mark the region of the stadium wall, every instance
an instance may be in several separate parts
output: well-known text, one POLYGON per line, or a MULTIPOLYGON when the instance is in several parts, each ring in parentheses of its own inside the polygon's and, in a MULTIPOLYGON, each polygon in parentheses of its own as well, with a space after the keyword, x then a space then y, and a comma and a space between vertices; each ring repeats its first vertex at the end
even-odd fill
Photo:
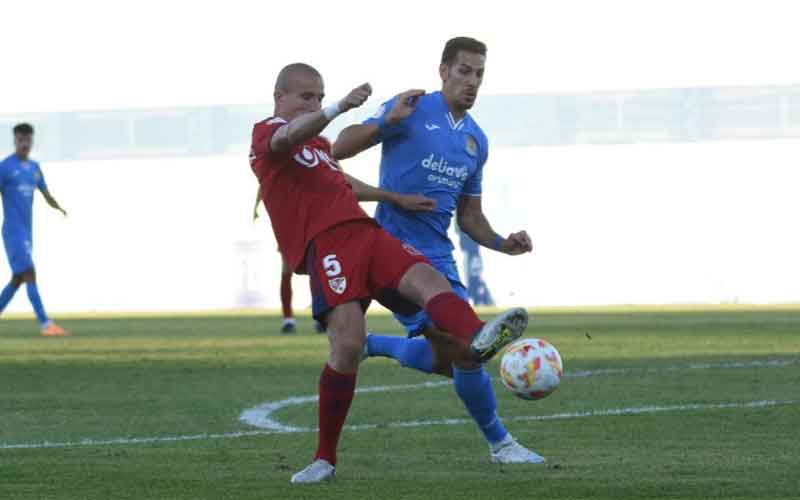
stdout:
MULTIPOLYGON (((787 140, 495 148, 486 167, 484 205, 493 223, 502 232, 525 228, 534 236, 535 254, 514 258, 485 251, 485 277, 499 305, 569 305, 751 302, 755 303, 800 302, 799 234, 796 228, 800 174, 796 166, 798 140, 787 140)), ((51 189, 71 213, 65 220, 38 199, 35 209, 35 254, 44 300, 51 311, 199 310, 247 306, 277 308, 280 262, 266 217, 253 224, 250 218, 256 186, 244 155, 64 161, 43 164, 51 189)), ((377 178, 377 150, 344 164, 349 172, 373 183, 377 178)), ((305 277, 295 277, 295 304, 299 309, 310 304, 305 277)), ((8 310, 27 311, 30 307, 21 293, 8 310)))

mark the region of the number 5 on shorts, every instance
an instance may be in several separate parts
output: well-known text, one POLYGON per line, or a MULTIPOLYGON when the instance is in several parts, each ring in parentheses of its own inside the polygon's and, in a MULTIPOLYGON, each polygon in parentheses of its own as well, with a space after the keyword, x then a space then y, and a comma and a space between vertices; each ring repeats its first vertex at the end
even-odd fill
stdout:
POLYGON ((337 259, 337 254, 331 254, 324 257, 322 262, 327 276, 332 277, 339 275, 342 271, 342 267, 340 263, 337 259))

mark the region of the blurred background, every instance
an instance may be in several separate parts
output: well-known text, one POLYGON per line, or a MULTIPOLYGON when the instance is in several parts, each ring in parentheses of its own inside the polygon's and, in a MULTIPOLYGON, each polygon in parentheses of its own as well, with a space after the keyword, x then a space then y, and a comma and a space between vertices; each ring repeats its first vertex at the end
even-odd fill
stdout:
MULTIPOLYGON (((65 220, 38 199, 34 218, 35 258, 42 294, 52 312, 198 310, 279 306, 280 260, 266 213, 255 223, 250 219, 257 185, 247 160, 252 124, 270 115, 274 77, 287 62, 307 61, 323 73, 330 102, 367 80, 376 94, 363 108, 339 118, 325 133, 332 139, 345 126, 371 115, 383 100, 407 88, 439 89, 438 63, 445 40, 458 35, 473 36, 488 43, 487 73, 473 115, 488 134, 491 147, 484 180, 484 208, 499 233, 526 228, 534 238, 535 254, 513 258, 485 251, 483 276, 497 304, 536 306, 610 304, 775 303, 800 302, 799 172, 797 162, 800 133, 800 69, 791 56, 799 41, 793 2, 639 1, 541 3, 494 2, 488 11, 484 2, 380 4, 348 1, 279 5, 268 2, 31 2, 2 5, 4 66, 0 79, 0 143, 3 156, 12 153, 12 125, 27 120, 37 128, 33 157, 40 161, 51 190, 71 215, 65 220)), ((367 182, 377 183, 378 148, 342 164, 347 171, 367 182)), ((305 277, 295 277, 295 305, 302 308, 310 303, 305 277)), ((9 311, 28 311, 29 303, 18 298, 9 311)))

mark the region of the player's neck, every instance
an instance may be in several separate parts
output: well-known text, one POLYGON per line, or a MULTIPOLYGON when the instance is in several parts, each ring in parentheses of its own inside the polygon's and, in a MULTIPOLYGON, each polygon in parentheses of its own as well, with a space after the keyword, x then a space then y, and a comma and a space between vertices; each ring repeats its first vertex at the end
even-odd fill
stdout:
POLYGON ((22 154, 18 152, 15 152, 16 157, 21 161, 27 161, 29 157, 29 154, 22 154))
POLYGON ((451 114, 457 123, 467 115, 467 109, 463 109, 454 104, 454 99, 452 99, 442 90, 442 94, 449 110, 451 114))

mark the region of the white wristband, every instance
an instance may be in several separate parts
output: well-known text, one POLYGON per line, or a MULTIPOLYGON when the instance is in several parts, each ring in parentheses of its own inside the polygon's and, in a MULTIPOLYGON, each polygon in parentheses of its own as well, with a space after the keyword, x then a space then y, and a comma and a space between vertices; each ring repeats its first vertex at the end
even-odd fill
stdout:
POLYGON ((341 112, 339 102, 328 106, 322 109, 324 116, 330 121, 337 117, 341 112))

